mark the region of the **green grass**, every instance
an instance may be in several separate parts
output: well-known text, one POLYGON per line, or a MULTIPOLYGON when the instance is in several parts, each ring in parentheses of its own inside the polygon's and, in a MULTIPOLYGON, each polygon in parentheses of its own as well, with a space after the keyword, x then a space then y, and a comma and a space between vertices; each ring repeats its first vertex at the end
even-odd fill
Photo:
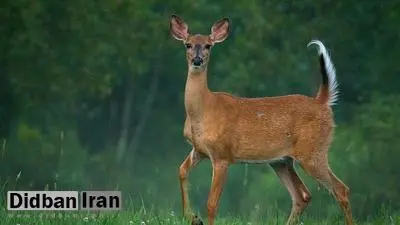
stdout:
MULTIPOLYGON (((173 212, 164 213, 148 212, 143 210, 137 212, 126 210, 118 212, 89 213, 79 212, 11 212, 7 211, 3 208, 0 214, 1 225, 87 225, 91 224, 96 225, 171 225, 190 224, 183 220, 181 216, 173 212)), ((215 225, 270 225, 285 224, 286 216, 266 215, 265 218, 259 219, 256 221, 252 221, 242 218, 218 218, 215 225)), ((355 223, 358 225, 396 225, 400 224, 400 215, 395 216, 383 215, 369 221, 355 223)), ((326 220, 320 221, 310 218, 302 218, 302 224, 307 225, 333 225, 337 224, 344 225, 342 218, 337 217, 326 220)))

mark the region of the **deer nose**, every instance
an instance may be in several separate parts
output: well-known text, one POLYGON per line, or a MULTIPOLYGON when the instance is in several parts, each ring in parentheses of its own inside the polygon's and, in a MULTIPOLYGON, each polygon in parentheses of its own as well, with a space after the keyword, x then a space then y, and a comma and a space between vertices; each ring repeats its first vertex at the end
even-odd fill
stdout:
POLYGON ((203 59, 199 57, 194 57, 196 58, 193 58, 192 62, 194 66, 199 66, 203 63, 203 59))

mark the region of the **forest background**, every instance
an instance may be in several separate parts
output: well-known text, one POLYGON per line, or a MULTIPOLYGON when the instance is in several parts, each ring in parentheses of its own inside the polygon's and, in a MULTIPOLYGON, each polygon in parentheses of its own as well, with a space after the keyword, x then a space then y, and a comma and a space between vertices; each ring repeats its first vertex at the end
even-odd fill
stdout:
MULTIPOLYGON (((219 0, 177 1, 145 0, 85 1, 5 0, 0 3, 0 179, 5 190, 82 189, 119 189, 133 196, 135 204, 151 208, 180 210, 180 195, 178 183, 178 167, 191 148, 183 138, 184 107, 183 97, 187 68, 183 46, 169 35, 169 20, 172 13, 181 15, 194 33, 209 33, 212 23, 223 17, 230 17, 232 24, 230 36, 225 42, 213 48, 209 71, 209 85, 211 89, 248 97, 271 96, 297 93, 315 96, 320 80, 316 50, 305 46, 314 38, 322 40, 330 52, 337 70, 340 92, 340 100, 334 111, 337 126, 333 144, 329 154, 331 167, 351 189, 351 200, 355 216, 360 219, 375 215, 383 209, 393 212, 400 207, 400 172, 398 168, 400 125, 400 70, 397 61, 400 57, 400 34, 398 28, 400 21, 400 4, 396 1, 371 1, 341 0, 303 1, 219 0)), ((288 211, 291 203, 289 195, 268 165, 235 165, 230 169, 228 181, 221 201, 220 215, 233 214, 247 216, 256 216, 270 210, 288 211)), ((190 175, 192 201, 198 210, 204 211, 211 178, 210 162, 202 162, 190 175)), ((340 213, 333 199, 324 191, 318 191, 317 184, 298 169, 313 193, 312 205, 306 212, 323 216, 340 213)))

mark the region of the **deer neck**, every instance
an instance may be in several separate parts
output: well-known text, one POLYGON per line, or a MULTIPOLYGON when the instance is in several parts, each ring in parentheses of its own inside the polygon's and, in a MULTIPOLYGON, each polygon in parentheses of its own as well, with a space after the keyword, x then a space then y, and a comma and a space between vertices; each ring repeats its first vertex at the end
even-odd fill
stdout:
POLYGON ((207 70, 199 71, 193 71, 189 69, 186 83, 185 94, 185 107, 187 115, 192 118, 197 120, 201 119, 204 113, 206 101, 211 96, 208 88, 207 81, 207 70))

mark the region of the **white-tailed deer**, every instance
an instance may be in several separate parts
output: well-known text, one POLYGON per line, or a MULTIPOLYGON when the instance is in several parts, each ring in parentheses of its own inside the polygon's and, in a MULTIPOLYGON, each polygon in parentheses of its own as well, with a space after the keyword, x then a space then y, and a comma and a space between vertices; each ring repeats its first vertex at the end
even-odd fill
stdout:
POLYGON ((193 148, 180 167, 179 175, 184 215, 195 224, 202 224, 201 220, 193 214, 190 206, 187 186, 189 171, 204 158, 210 159, 213 171, 212 176, 212 182, 207 203, 209 225, 213 225, 216 216, 220 198, 226 178, 229 165, 235 163, 269 163, 288 190, 292 199, 292 209, 286 224, 295 224, 299 217, 311 200, 311 194, 296 172, 293 165, 294 159, 298 162, 307 174, 314 178, 332 193, 343 210, 346 224, 352 225, 352 215, 349 199, 349 189, 331 170, 328 163, 328 153, 334 130, 334 122, 331 107, 337 99, 337 84, 334 66, 323 43, 317 40, 310 42, 308 46, 314 44, 318 47, 319 59, 322 78, 322 83, 316 96, 292 95, 272 97, 252 98, 235 97, 227 93, 209 91, 207 84, 207 69, 211 48, 217 43, 224 41, 228 36, 230 24, 229 20, 225 18, 216 22, 212 27, 210 35, 190 35, 187 23, 177 16, 173 15, 170 22, 170 32, 174 38, 183 42, 185 46, 188 71, 185 93, 185 101, 186 119, 184 129, 184 135, 191 144, 193 148))

